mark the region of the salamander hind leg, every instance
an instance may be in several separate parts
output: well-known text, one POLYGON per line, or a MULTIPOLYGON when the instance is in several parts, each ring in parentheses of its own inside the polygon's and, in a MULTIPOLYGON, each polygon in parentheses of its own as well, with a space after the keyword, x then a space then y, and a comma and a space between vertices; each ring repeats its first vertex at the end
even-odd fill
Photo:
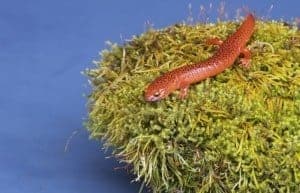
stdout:
POLYGON ((240 66, 247 68, 251 67, 250 66, 251 60, 251 53, 249 49, 248 48, 244 48, 241 52, 241 57, 243 58, 240 58, 240 66))
POLYGON ((188 91, 189 85, 186 85, 180 88, 179 98, 182 99, 186 98, 186 97, 188 93, 188 91))
POLYGON ((210 38, 206 40, 206 44, 209 45, 215 45, 220 46, 223 42, 221 39, 217 38, 210 38))

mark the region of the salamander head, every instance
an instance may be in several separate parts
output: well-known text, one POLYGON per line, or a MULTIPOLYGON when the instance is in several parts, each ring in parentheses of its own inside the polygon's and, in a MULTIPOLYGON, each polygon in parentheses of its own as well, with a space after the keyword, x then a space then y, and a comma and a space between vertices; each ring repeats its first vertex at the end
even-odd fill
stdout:
POLYGON ((172 91, 176 90, 176 81, 173 81, 168 78, 170 77, 165 76, 161 76, 156 79, 146 88, 145 92, 144 97, 146 101, 151 102, 158 101, 167 97, 172 91))

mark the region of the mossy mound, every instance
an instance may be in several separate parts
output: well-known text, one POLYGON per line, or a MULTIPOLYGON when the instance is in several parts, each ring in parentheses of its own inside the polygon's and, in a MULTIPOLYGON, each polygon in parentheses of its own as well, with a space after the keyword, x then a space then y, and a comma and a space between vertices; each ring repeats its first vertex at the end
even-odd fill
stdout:
POLYGON ((87 70, 93 89, 89 97, 89 118, 87 126, 93 138, 104 140, 106 146, 114 148, 113 154, 121 161, 131 166, 132 172, 155 192, 193 193, 208 192, 270 192, 300 192, 300 186, 300 33, 297 29, 278 22, 267 22, 257 21, 256 30, 248 45, 252 51, 252 61, 250 69, 245 69, 236 64, 219 75, 191 86, 187 99, 180 100, 175 92, 166 99, 156 103, 144 102, 143 93, 146 86, 161 73, 182 65, 198 62, 210 57, 218 48, 204 44, 209 37, 225 38, 236 30, 240 23, 236 22, 220 22, 216 24, 200 24, 193 26, 183 25, 175 25, 162 30, 150 30, 122 45, 112 45, 110 50, 103 50, 100 61, 96 62, 96 68, 87 70))

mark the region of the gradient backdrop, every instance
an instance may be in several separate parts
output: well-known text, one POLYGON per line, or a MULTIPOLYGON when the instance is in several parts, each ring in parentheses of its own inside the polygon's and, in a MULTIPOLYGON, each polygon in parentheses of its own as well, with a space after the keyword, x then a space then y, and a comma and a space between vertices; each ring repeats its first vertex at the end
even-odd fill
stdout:
MULTIPOLYGON (((187 19, 191 13, 199 22, 199 10, 202 3, 207 8, 210 2, 195 0, 153 0, 149 1, 141 0, 85 0, 25 0, 2 0, 0 8, 0 118, 1 122, 0 133, 0 193, 107 193, 133 193, 138 191, 140 183, 129 183, 133 177, 122 170, 112 169, 119 166, 115 159, 105 159, 109 154, 102 151, 100 142, 88 139, 88 134, 83 128, 82 123, 86 117, 86 100, 83 94, 88 92, 87 79, 79 72, 88 67, 92 67, 92 60, 98 59, 98 52, 106 47, 105 40, 122 43, 122 39, 129 39, 132 35, 144 32, 147 27, 146 23, 152 23, 155 28, 161 28, 187 19), (70 142, 66 153, 64 148, 71 134, 75 134, 70 142), (192 14, 188 8, 190 2, 192 6, 192 14)), ((299 10, 300 3, 296 1, 252 1, 225 1, 225 6, 230 18, 234 17, 236 9, 245 5, 259 16, 290 19, 300 15, 299 10), (272 4, 273 10, 269 11, 272 4)), ((210 15, 213 22, 216 17, 219 1, 214 1, 210 15)))

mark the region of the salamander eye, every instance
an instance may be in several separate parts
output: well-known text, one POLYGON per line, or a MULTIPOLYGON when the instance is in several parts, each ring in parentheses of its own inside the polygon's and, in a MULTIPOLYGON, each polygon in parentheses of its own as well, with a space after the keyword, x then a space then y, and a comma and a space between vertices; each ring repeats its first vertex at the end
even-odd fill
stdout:
POLYGON ((155 92, 154 95, 154 97, 159 97, 160 96, 160 92, 155 92))
POLYGON ((161 88, 159 89, 152 90, 148 91, 151 93, 147 93, 147 90, 145 93, 145 100, 148 101, 157 101, 165 97, 165 93, 166 93, 164 89, 165 88, 161 88))

